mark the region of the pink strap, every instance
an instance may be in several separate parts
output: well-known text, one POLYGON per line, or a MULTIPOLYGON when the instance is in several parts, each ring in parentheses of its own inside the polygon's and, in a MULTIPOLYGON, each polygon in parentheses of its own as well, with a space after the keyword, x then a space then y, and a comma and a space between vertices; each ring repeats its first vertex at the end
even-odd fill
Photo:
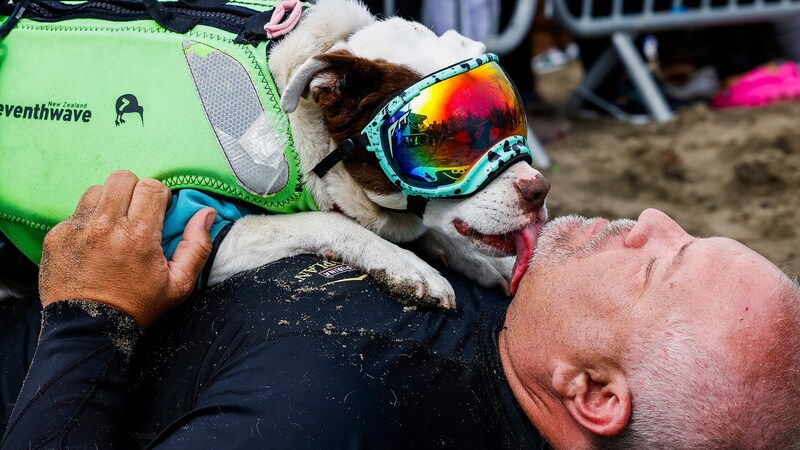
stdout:
POLYGON ((293 29, 296 25, 302 12, 302 7, 299 6, 300 0, 287 0, 276 5, 269 22, 264 27, 267 37, 271 39, 284 35, 293 29), (291 10, 290 16, 283 21, 284 16, 287 10, 291 10))

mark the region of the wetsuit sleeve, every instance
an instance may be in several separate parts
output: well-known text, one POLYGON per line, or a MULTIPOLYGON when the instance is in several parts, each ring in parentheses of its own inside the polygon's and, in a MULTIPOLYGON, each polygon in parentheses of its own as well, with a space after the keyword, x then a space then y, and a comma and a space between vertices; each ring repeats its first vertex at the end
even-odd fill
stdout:
POLYGON ((42 311, 42 327, 38 347, 11 416, 0 449, 40 448, 89 449, 116 447, 128 384, 129 358, 133 347, 140 335, 140 331, 131 317, 116 309, 96 302, 70 300, 51 303, 42 311))

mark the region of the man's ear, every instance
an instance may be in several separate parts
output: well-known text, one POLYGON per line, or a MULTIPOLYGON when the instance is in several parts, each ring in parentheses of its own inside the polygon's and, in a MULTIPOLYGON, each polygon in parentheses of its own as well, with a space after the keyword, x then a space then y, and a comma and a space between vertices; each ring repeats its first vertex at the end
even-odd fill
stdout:
POLYGON ((612 436, 621 432, 629 424, 631 412, 631 399, 626 377, 621 370, 613 369, 598 370, 578 367, 569 363, 562 362, 558 364, 552 375, 552 387, 560 395, 562 403, 576 422, 595 435, 604 436, 612 436))

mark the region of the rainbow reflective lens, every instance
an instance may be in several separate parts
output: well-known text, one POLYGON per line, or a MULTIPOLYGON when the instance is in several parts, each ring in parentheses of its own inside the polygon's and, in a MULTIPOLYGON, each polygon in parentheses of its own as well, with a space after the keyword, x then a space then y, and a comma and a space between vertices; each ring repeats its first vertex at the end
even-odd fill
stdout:
POLYGON ((466 196, 473 193, 517 160, 531 158, 525 137, 527 133, 525 113, 518 92, 498 63, 496 55, 487 54, 449 67, 424 78, 387 103, 363 132, 369 140, 367 149, 377 154, 384 172, 407 194, 425 198, 466 196))
POLYGON ((384 145, 399 175, 409 184, 423 188, 435 188, 460 182, 474 165, 497 143, 508 137, 526 135, 525 116, 514 88, 496 62, 492 62, 431 85, 390 117, 383 127, 384 145))

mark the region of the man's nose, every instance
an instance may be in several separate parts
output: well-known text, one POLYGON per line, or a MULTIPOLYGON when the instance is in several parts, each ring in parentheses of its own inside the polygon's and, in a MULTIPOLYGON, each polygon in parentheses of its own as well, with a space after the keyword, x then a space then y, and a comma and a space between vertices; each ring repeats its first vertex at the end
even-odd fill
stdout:
POLYGON ((661 211, 654 209, 647 209, 641 213, 637 220, 636 224, 631 230, 626 238, 625 242, 626 246, 634 248, 642 247, 649 241, 655 239, 666 241, 683 241, 685 237, 689 236, 687 232, 681 228, 678 224, 667 215, 661 211))

